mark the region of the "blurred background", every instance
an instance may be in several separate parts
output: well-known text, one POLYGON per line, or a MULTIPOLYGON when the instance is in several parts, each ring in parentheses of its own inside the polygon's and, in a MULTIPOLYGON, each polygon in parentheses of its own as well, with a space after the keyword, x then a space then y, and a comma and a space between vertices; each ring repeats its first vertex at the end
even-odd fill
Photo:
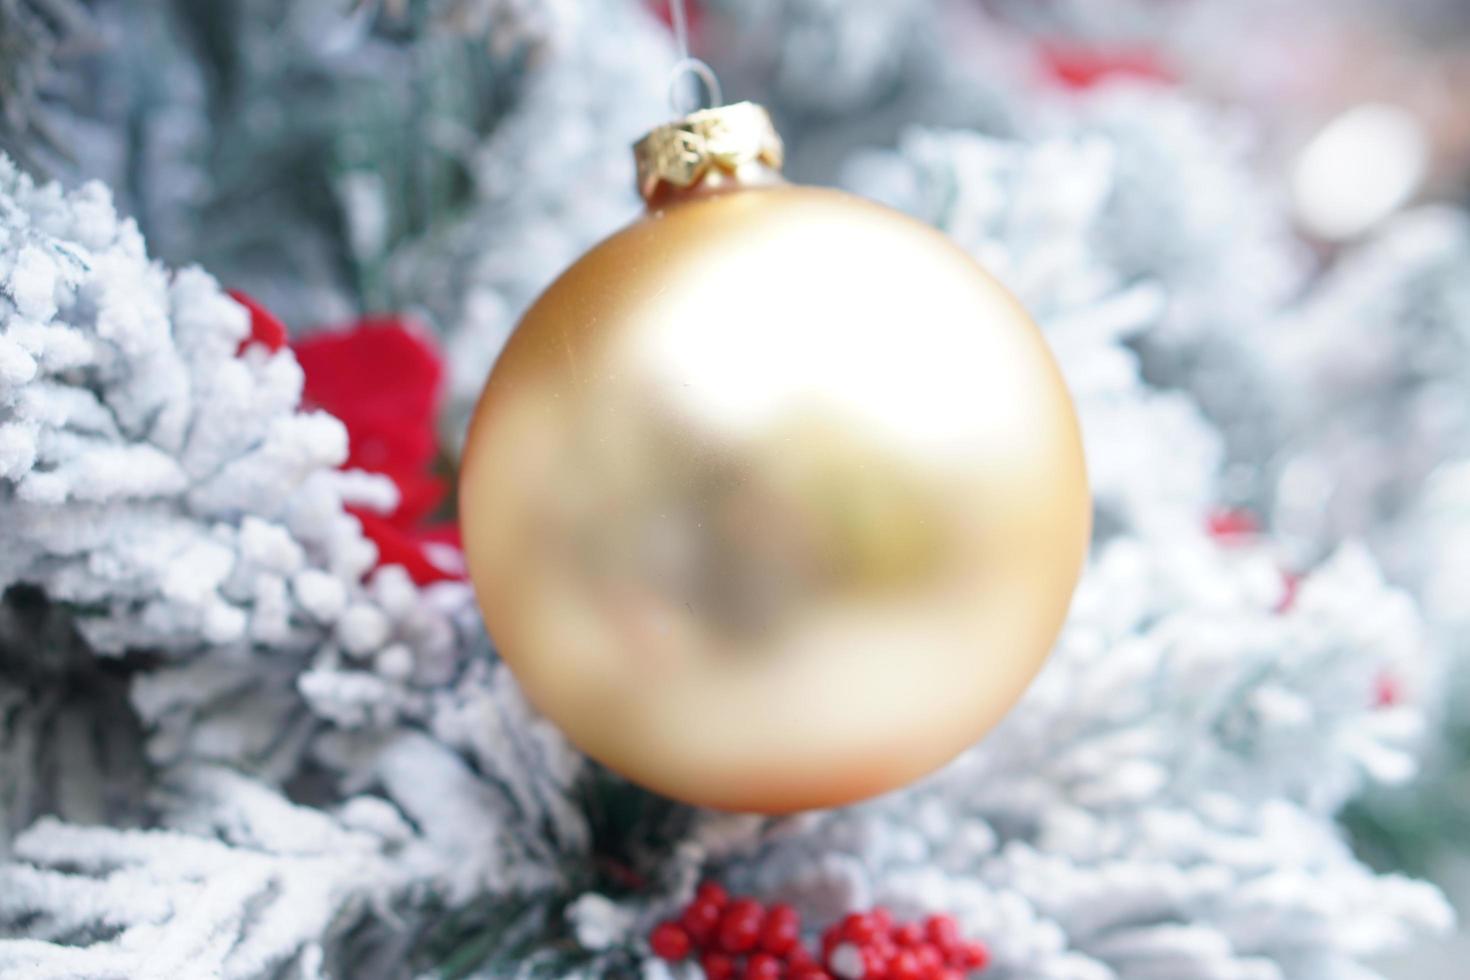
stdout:
MULTIPOLYGON (((1190 391, 1223 435, 1222 534, 1241 523, 1268 528, 1288 567, 1308 567, 1341 539, 1360 539, 1423 607, 1434 652, 1419 681, 1384 675, 1381 702, 1413 697, 1428 705, 1419 776, 1352 801, 1343 818, 1356 850, 1372 866, 1431 878, 1470 914, 1470 402, 1470 0, 688 0, 693 51, 717 70, 727 97, 768 104, 786 138, 791 179, 852 187, 934 221, 983 252, 984 222, 1009 220, 963 176, 967 166, 1034 204, 1036 269, 1085 264, 1089 257, 1045 252, 1084 181, 1075 161, 1102 153, 1114 180, 1092 248, 1126 284, 1165 281, 1171 293, 1160 327, 1133 345, 1152 379, 1190 391), (985 140, 1010 138, 1095 147, 1061 161, 1053 186, 1014 185, 985 140)), ((450 375, 441 432, 451 456, 473 397, 520 310, 571 259, 638 211, 627 144, 669 114, 670 14, 666 2, 568 0, 0 0, 0 146, 37 175, 105 181, 164 262, 204 265, 226 285, 246 290, 301 334, 383 310, 414 316, 440 336, 450 375)), ((1470 975, 1470 936, 1460 935, 1379 965, 1392 977, 1449 980, 1470 975)), ((1062 304, 1041 274, 1027 302, 1062 304)))

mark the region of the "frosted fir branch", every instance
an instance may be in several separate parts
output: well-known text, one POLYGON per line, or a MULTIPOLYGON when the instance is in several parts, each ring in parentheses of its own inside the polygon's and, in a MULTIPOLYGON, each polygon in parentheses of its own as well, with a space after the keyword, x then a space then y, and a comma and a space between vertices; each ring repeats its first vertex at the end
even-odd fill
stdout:
POLYGON ((1174 88, 1122 84, 1102 87, 1087 96, 1052 104, 1039 114, 1038 133, 1087 137, 1105 142, 1111 151, 1114 178, 1091 243, 1096 254, 1125 281, 1143 279, 1160 283, 1171 297, 1158 328, 1147 335, 1157 346, 1172 347, 1213 339, 1228 346, 1263 343, 1273 315, 1303 288, 1309 272, 1309 255, 1291 227, 1283 190, 1259 169, 1259 122, 1229 107, 1210 107, 1174 88))
POLYGON ((0 152, 10 153, 30 165, 66 152, 48 116, 46 98, 56 70, 56 63, 66 44, 87 33, 91 25, 87 10, 73 0, 5 0, 0 6, 0 152))
POLYGON ((1010 138, 964 129, 915 129, 901 139, 896 153, 861 153, 847 167, 846 183, 946 230, 1007 284, 1040 319, 1096 301, 1121 288, 1147 283, 1162 291, 1161 305, 1146 325, 1135 323, 1131 332, 1161 343, 1199 342, 1201 335, 1256 331, 1301 288, 1307 269, 1302 246, 1293 238, 1278 191, 1260 179, 1253 168, 1254 143, 1249 121, 1224 110, 1208 109, 1179 92, 1154 86, 1108 86, 1084 97, 1035 96, 1035 111, 1019 134, 1010 138))
POLYGON ((1395 553, 1405 567, 1412 570, 1426 613, 1441 631, 1441 640, 1457 650, 1464 650, 1464 629, 1470 625, 1470 523, 1470 458, 1462 457, 1444 465, 1429 478, 1398 528, 1395 553))
MULTIPOLYGON (((245 312, 197 269, 174 274, 148 261, 135 227, 115 219, 104 191, 94 185, 68 195, 5 170, 0 180, 0 274, 7 373, 0 399, 0 426, 13 436, 3 490, 3 585, 22 584, 67 607, 91 657, 146 649, 163 659, 134 677, 130 699, 148 729, 147 755, 159 767, 215 758, 281 783, 297 772, 323 723, 388 730, 403 716, 427 716, 433 688, 457 677, 478 624, 463 586, 417 589, 400 568, 379 569, 363 582, 377 555, 344 508, 348 502, 390 508, 397 502, 391 483, 334 470, 346 453, 345 434, 336 419, 297 411, 302 375, 290 354, 240 347, 248 326, 245 312)), ((155 842, 179 863, 147 872, 145 881, 79 883, 7 867, 29 942, 8 945, 5 955, 42 975, 261 975, 290 963, 313 975, 339 919, 352 919, 363 894, 402 897, 411 886, 456 895, 512 889, 507 855, 526 851, 507 843, 467 862, 463 840, 436 830, 413 848, 415 877, 367 859, 325 871, 315 859, 283 868, 273 856, 243 859, 169 835, 155 842), (48 910, 49 897, 97 916, 49 931, 35 915, 48 910), (129 920, 122 897, 137 891, 163 919, 129 920), (280 897, 290 930, 258 909, 280 897), (78 931, 99 941, 73 948, 78 931)), ((26 795, 27 778, 75 795, 87 776, 78 752, 59 776, 39 741, 24 736, 50 721, 7 699, 6 793, 17 791, 15 820, 50 809, 77 819, 118 820, 126 806, 26 795)), ((450 775, 433 780, 423 759, 393 781, 429 795, 411 813, 463 796, 461 828, 492 817, 494 794, 442 746, 432 755, 450 775)), ((41 862, 38 840, 69 850, 94 848, 92 833, 45 823, 16 843, 16 856, 41 862)), ((95 849, 116 854, 157 839, 98 829, 95 849)), ((188 815, 213 791, 192 779, 179 786, 188 815)), ((229 792, 228 812, 237 812, 259 788, 229 792)), ((39 657, 38 636, 21 636, 18 657, 39 657)), ((385 749, 381 767, 403 754, 385 749)))
POLYGON ((347 793, 325 810, 293 804, 266 785, 224 767, 185 765, 164 773, 151 802, 163 815, 156 830, 74 826, 46 817, 16 839, 11 862, 0 866, 0 969, 40 978, 223 976, 398 976, 435 963, 440 944, 424 941, 479 904, 486 908, 470 947, 508 948, 509 964, 567 957, 541 947, 557 929, 545 921, 560 889, 558 855, 525 849, 536 840, 534 826, 516 826, 517 802, 469 769, 455 753, 422 734, 403 732, 367 746, 364 735, 355 738, 372 771, 361 773, 373 792, 347 793))
POLYGON ((715 37, 710 57, 724 56, 734 78, 763 87, 765 98, 779 108, 807 115, 854 116, 868 110, 898 89, 933 70, 937 60, 936 21, 940 18, 942 5, 934 0, 861 0, 843 3, 832 0, 714 0, 709 7, 731 23, 728 31, 715 37))
MULTIPOLYGON (((516 894, 553 891, 567 884, 568 876, 587 856, 585 818, 578 813, 559 825, 548 822, 561 816, 540 807, 527 808, 517 790, 539 783, 532 757, 512 755, 498 760, 495 771, 478 773, 456 751, 421 733, 403 731, 387 734, 333 733, 323 737, 315 750, 323 763, 343 773, 341 784, 348 792, 381 786, 423 833, 421 862, 433 891, 452 906, 481 897, 501 901, 516 894), (511 769, 521 786, 512 785, 504 776, 511 769)), ((550 779, 535 791, 544 798, 557 784, 550 779)))
POLYGON ((377 551, 344 506, 393 507, 397 492, 384 478, 336 471, 348 451, 344 426, 324 413, 299 411, 302 373, 291 354, 246 344, 247 313, 197 268, 173 272, 149 261, 136 227, 115 217, 106 191, 94 183, 67 195, 54 185, 37 186, 7 163, 0 165, 0 468, 0 589, 23 582, 70 608, 77 627, 94 652, 110 656, 141 649, 163 653, 169 664, 138 683, 134 700, 157 735, 149 751, 161 763, 188 753, 287 772, 313 724, 302 705, 342 726, 387 725, 399 717, 427 715, 430 689, 458 673, 466 635, 479 632, 466 587, 449 582, 420 591, 400 568, 373 569, 377 551))
POLYGON ((129 706, 126 674, 112 664, 100 663, 72 629, 68 617, 34 590, 19 590, 0 600, 0 860, 8 855, 10 840, 41 814, 59 814, 68 819, 90 823, 113 821, 123 826, 137 823, 143 815, 140 802, 146 779, 142 733, 129 706))
POLYGON ((1470 532, 1470 417, 1463 394, 1470 371, 1470 291, 1463 272, 1470 261, 1470 218, 1461 210, 1434 208, 1404 213, 1347 253, 1301 306, 1286 316, 1284 342, 1269 351, 1291 396, 1284 408, 1303 435, 1283 465, 1276 489, 1280 524, 1313 549, 1345 528, 1367 535, 1395 577, 1413 587, 1446 660, 1433 722, 1436 733, 1422 779, 1400 791, 1374 794, 1353 811, 1352 827, 1376 854, 1420 872, 1464 844, 1463 770, 1470 745, 1460 713, 1470 679, 1470 646, 1466 642, 1466 558, 1470 532))
POLYGON ((513 109, 469 155, 475 198, 463 215, 396 249, 388 262, 388 275, 395 306, 421 311, 444 332, 449 375, 448 430, 458 438, 485 377, 524 307, 583 251, 638 213, 630 142, 668 117, 667 85, 674 57, 669 35, 639 3, 611 2, 562 8, 547 41, 548 57, 528 71, 513 109))
POLYGON ((1408 581, 1423 581, 1418 562, 1439 550, 1422 551, 1398 536, 1399 522, 1414 505, 1425 478, 1444 461, 1470 456, 1470 412, 1462 393, 1470 372, 1470 283, 1463 272, 1470 261, 1470 216, 1458 209, 1434 208, 1405 213, 1342 257, 1303 301, 1283 315, 1280 341, 1265 352, 1283 391, 1281 412, 1301 437, 1282 469, 1276 488, 1276 505, 1285 529, 1317 547, 1341 533, 1371 535, 1396 572, 1408 581))
POLYGON ((1279 313, 1307 286, 1310 258, 1292 230, 1282 190, 1261 167, 1258 122, 1238 109, 1206 107, 1175 88, 1120 84, 1103 86, 1084 98, 1065 100, 1039 114, 1041 131, 1080 132, 1105 141, 1112 151, 1117 176, 1092 237, 1092 250, 1125 281, 1156 282, 1167 298, 1157 325, 1134 340, 1146 375, 1154 386, 1185 391, 1220 433, 1226 470, 1222 491, 1231 501, 1268 509, 1274 456, 1292 433, 1279 408, 1285 392, 1270 365, 1270 350, 1280 342, 1279 313))
POLYGON ((1172 299, 1171 283, 1119 267, 1096 243, 1109 235, 1109 209, 1121 182, 1115 144, 1099 136, 1061 137, 1030 142, 998 139, 962 130, 914 130, 902 140, 897 151, 870 152, 856 157, 845 171, 845 182, 856 190, 914 215, 947 233, 1012 290, 1043 327, 1078 405, 1093 491, 1105 525, 1110 523, 1165 534, 1186 533, 1219 498, 1217 480, 1223 448, 1187 395, 1160 390, 1144 378, 1135 346, 1160 328, 1172 299), (1168 458, 1174 462, 1163 474, 1146 460, 1168 458))
MULTIPOLYGON (((90 11, 97 27, 78 57, 57 73, 57 103, 48 114, 76 159, 57 170, 71 182, 100 178, 146 232, 152 253, 173 264, 201 262, 234 287, 245 289, 295 324, 339 322, 389 303, 381 268, 393 246, 449 219, 468 203, 470 156, 515 98, 525 64, 546 58, 563 11, 578 4, 516 0, 242 0, 203 4, 101 4, 90 11)), ((61 6, 72 0, 10 0, 23 6, 61 6)))
POLYGON ((1159 798, 1185 801, 1218 791, 1246 800, 1280 798, 1327 818, 1366 780, 1396 780, 1411 774, 1423 696, 1432 675, 1417 614, 1407 596, 1385 585, 1372 563, 1360 550, 1348 550, 1303 579, 1286 609, 1281 604, 1289 595, 1275 556, 1268 552, 1223 550, 1212 543, 1181 541, 1149 548, 1124 539, 1103 550, 1083 581, 1055 655, 1018 710, 975 757, 977 784, 1025 788, 1009 803, 998 793, 994 803, 1031 825, 1044 813, 1071 800, 1089 810, 1106 812, 1159 798), (1380 706, 1377 682, 1386 671, 1403 684, 1404 704, 1380 706), (998 784, 989 759, 1012 773, 998 784))
POLYGON ((21 927, 28 938, 0 938, 0 970, 37 978, 224 976, 249 977, 268 975, 320 976, 325 945, 377 906, 383 907, 405 875, 394 856, 410 832, 400 818, 365 820, 388 804, 348 803, 337 817, 295 805, 227 770, 201 769, 181 774, 171 788, 191 801, 162 830, 142 831, 76 827, 44 819, 15 841, 16 862, 0 867, 0 935, 12 935, 21 927))

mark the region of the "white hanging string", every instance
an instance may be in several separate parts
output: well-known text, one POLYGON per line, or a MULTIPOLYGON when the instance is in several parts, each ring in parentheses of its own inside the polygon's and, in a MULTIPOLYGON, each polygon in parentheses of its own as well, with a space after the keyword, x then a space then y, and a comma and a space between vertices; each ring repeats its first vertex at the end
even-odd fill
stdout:
POLYGON ((688 24, 685 0, 670 0, 670 13, 677 51, 681 61, 690 58, 688 24))
POLYGON ((672 68, 669 85, 669 101, 674 112, 679 115, 685 115, 697 109, 721 105, 723 101, 720 83, 712 68, 705 62, 690 55, 688 21, 685 0, 669 0, 671 20, 679 59, 672 68), (703 99, 698 91, 690 91, 687 103, 682 97, 683 84, 686 80, 699 82, 703 89, 703 99))

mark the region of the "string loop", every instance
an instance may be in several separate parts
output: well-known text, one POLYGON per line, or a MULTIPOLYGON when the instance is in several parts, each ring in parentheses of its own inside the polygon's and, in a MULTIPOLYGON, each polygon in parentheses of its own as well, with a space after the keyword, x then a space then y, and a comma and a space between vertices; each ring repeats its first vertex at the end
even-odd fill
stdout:
POLYGON ((688 21, 685 0, 669 0, 670 17, 679 59, 671 70, 668 92, 669 103, 676 114, 684 115, 702 108, 712 108, 722 104, 723 98, 720 83, 712 68, 705 62, 690 55, 688 21), (688 77, 702 83, 704 99, 701 100, 697 91, 692 93, 691 100, 686 106, 681 98, 681 84, 688 77))
POLYGON ((702 60, 692 57, 683 57, 672 67, 669 83, 668 96, 671 107, 677 115, 684 115, 702 108, 710 108, 723 104, 722 90, 718 79, 712 68, 702 60), (691 97, 687 104, 681 97, 681 84, 687 79, 697 80, 705 98, 700 98, 697 88, 690 93, 691 97))

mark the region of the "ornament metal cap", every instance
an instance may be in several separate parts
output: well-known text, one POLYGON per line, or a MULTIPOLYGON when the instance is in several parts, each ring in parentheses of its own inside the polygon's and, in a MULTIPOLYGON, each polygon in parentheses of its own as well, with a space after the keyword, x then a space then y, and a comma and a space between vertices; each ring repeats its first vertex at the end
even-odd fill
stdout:
POLYGON ((779 173, 784 157, 783 144, 766 109, 755 103, 742 102, 693 112, 681 119, 655 128, 634 145, 639 193, 649 203, 665 189, 684 191, 703 183, 710 177, 739 178, 743 172, 754 168, 768 177, 779 173))

